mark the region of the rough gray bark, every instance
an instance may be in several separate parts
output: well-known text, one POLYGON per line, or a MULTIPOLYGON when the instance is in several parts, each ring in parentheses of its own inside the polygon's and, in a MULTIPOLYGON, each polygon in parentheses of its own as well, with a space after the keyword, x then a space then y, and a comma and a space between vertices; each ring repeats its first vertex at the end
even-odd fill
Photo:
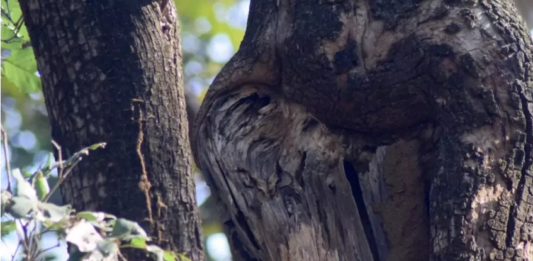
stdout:
POLYGON ((389 0, 377 1, 355 0, 324 1, 302 0, 252 0, 247 30, 239 51, 218 75, 206 96, 197 117, 192 145, 196 161, 210 182, 211 189, 228 210, 226 223, 235 252, 240 260, 443 260, 533 260, 532 238, 533 220, 533 177, 530 171, 532 163, 533 124, 532 117, 533 46, 525 26, 512 2, 500 0, 465 1, 459 0, 389 0))
MULTIPOLYGON (((62 146, 65 157, 86 146, 99 142, 108 142, 106 149, 97 151, 82 161, 62 187, 64 200, 78 210, 99 210, 137 221, 150 232, 156 244, 184 253, 193 260, 204 260, 192 168, 181 63, 182 57, 179 39, 179 25, 173 1, 168 1, 166 8, 160 9, 158 1, 65 1, 29 0, 20 2, 42 77, 44 95, 52 128, 52 138, 62 146)), ((131 260, 144 260, 144 256, 129 256, 131 260)))

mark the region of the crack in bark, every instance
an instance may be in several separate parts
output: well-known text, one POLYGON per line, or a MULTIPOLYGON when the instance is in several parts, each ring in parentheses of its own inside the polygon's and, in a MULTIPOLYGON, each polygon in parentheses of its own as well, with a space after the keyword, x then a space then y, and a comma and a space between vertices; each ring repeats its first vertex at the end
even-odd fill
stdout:
MULTIPOLYGON (((238 230, 239 228, 246 233, 246 240, 247 238, 252 245, 253 245, 254 249, 250 249, 254 254, 260 256, 260 253, 261 249, 257 241, 256 240, 254 235, 248 224, 248 223, 243 213, 240 209, 237 208, 235 213, 236 217, 236 222, 238 223, 233 223, 238 230)), ((230 195, 233 201, 233 202, 238 203, 237 199, 232 190, 228 180, 225 176, 224 179, 226 183, 226 186, 228 186, 230 195)), ((220 164, 220 162, 216 161, 218 165, 219 169, 223 169, 220 164)))
POLYGON ((379 256, 374 235, 374 234, 367 210, 367 209, 361 188, 361 185, 359 181, 359 175, 352 165, 352 164, 346 161, 343 161, 344 171, 349 183, 350 183, 352 195, 356 203, 359 213, 359 217, 361 221, 364 228, 365 235, 371 251, 374 261, 385 260, 385 257, 381 257, 379 256))

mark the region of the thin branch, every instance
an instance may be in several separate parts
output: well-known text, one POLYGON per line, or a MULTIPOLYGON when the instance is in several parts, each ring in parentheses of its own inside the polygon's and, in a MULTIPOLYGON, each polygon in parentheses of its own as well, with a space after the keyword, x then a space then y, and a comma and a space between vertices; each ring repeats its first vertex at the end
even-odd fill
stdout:
MULTIPOLYGON (((43 249, 38 249, 36 254, 35 255, 36 258, 50 250, 56 248, 60 246, 60 242, 59 237, 57 237, 57 241, 56 245, 48 247, 49 248, 43 249)), ((43 234, 44 235, 45 232, 41 232, 40 234, 41 238, 43 234)))
MULTIPOLYGON (((14 261, 21 245, 20 242, 16 245, 18 246, 15 248, 15 252, 11 255, 12 257, 12 261, 14 261)), ((7 247, 7 244, 6 245, 7 247)))
POLYGON ((32 220, 34 223, 33 228, 30 235, 30 240, 35 243, 33 243, 30 253, 32 253, 31 257, 32 256, 37 257, 37 254, 34 254, 34 252, 38 252, 41 238, 40 229, 40 223, 39 223, 34 220, 32 220))
POLYGON ((57 150, 58 152, 58 160, 59 166, 58 175, 58 179, 56 183, 52 189, 45 197, 43 200, 43 202, 47 202, 51 196, 59 186, 62 179, 63 173, 63 169, 64 165, 63 164, 62 151, 60 146, 53 140, 52 139, 52 143, 57 150))
POLYGON ((58 159, 60 166, 59 165, 58 178, 60 178, 62 176, 63 172, 63 164, 62 151, 60 146, 53 140, 52 139, 52 143, 54 146, 58 151, 58 159))
POLYGON ((127 260, 122 254, 119 249, 118 252, 119 253, 117 253, 121 260, 122 261, 127 261, 127 260))
MULTIPOLYGON (((17 235, 19 239, 19 246, 21 241, 22 242, 24 246, 25 249, 28 249, 28 245, 26 241, 26 237, 22 237, 22 236, 19 231, 18 229, 15 229, 17 233, 17 235)), ((24 230, 24 225, 23 227, 22 222, 23 221, 19 220, 19 224, 24 230)))
POLYGON ((9 14, 9 18, 11 21, 11 12, 9 4, 9 0, 5 0, 7 12, 8 16, 9 14))
POLYGON ((15 24, 15 26, 14 35, 11 37, 7 39, 2 39, 1 41, 8 43, 9 43, 14 39, 19 37, 17 36, 22 26, 23 22, 22 18, 24 17, 21 15, 15 24))
POLYGON ((53 145, 55 146, 58 151, 59 156, 59 161, 51 166, 46 171, 48 172, 55 168, 59 168, 58 173, 58 179, 56 183, 50 192, 46 196, 43 200, 45 203, 51 196, 59 187, 72 171, 77 164, 81 161, 83 157, 89 154, 89 150, 95 149, 99 147, 103 147, 107 144, 103 143, 95 144, 89 147, 85 148, 71 156, 70 158, 63 162, 61 147, 54 141, 52 141, 53 145))
POLYGON ((3 125, 0 125, 1 131, 1 137, 3 141, 3 146, 5 162, 6 166, 7 176, 7 190, 11 192, 11 175, 12 177, 10 162, 9 163, 8 146, 8 137, 7 133, 3 127, 3 125))
POLYGON ((8 22, 14 23, 14 22, 11 17, 11 12, 9 8, 9 3, 8 5, 7 0, 5 1, 6 3, 7 8, 7 12, 2 9, 1 12, 2 10, 2 15, 8 20, 10 21, 8 22))
POLYGON ((68 176, 72 171, 75 166, 82 160, 81 156, 80 158, 77 158, 67 169, 65 173, 63 167, 60 167, 59 172, 60 170, 61 174, 58 174, 58 179, 54 186, 50 191, 45 197, 43 200, 43 202, 47 202, 53 193, 58 189, 61 184, 68 176))
POLYGON ((32 235, 28 233, 28 226, 30 222, 31 221, 26 222, 26 224, 22 225, 22 221, 20 221, 22 228, 23 228, 25 241, 27 242, 26 245, 29 246, 25 249, 26 259, 28 260, 32 260, 32 255, 31 255, 33 247, 34 247, 32 235))

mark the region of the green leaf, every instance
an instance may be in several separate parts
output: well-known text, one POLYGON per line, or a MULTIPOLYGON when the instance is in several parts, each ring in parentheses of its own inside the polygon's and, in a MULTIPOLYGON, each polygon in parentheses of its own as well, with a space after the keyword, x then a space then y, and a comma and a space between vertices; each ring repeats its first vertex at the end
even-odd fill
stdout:
POLYGON ((154 245, 150 245, 146 247, 146 250, 150 253, 156 255, 158 261, 190 261, 192 260, 182 254, 178 254, 172 251, 169 251, 163 250, 159 247, 154 245))
POLYGON ((19 87, 22 92, 29 93, 36 92, 40 91, 41 86, 41 82, 40 77, 36 76, 37 68, 35 59, 32 48, 28 47, 24 48, 16 49, 11 49, 12 55, 3 61, 1 68, 2 70, 1 77, 5 77, 8 81, 19 87))
POLYGON ((1 224, 1 228, 0 235, 3 236, 10 234, 10 233, 16 229, 16 224, 14 220, 9 220, 7 221, 2 221, 1 224))
POLYGON ((35 189, 36 187, 37 194, 39 199, 42 200, 47 196, 50 191, 50 189, 47 178, 43 175, 42 171, 38 171, 36 178, 35 189))
POLYGON ((48 160, 46 164, 43 168, 43 169, 46 173, 45 174, 46 178, 50 173, 51 171, 51 167, 54 161, 54 158, 53 153, 49 153, 49 155, 48 160))
POLYGON ((37 205, 38 209, 43 213, 44 217, 48 218, 49 219, 53 222, 58 222, 67 216, 72 212, 72 209, 70 205, 60 206, 50 203, 38 202, 37 205))
POLYGON ((99 229, 99 231, 105 233, 105 234, 110 233, 113 229, 113 227, 106 214, 102 212, 80 212, 75 215, 75 217, 79 219, 84 220, 93 225, 94 227, 99 229))
POLYGON ((115 216, 111 214, 104 213, 105 219, 109 219, 116 220, 117 219, 116 216, 115 216))
POLYGON ((88 149, 93 150, 95 150, 99 148, 105 148, 106 144, 107 143, 104 142, 100 143, 94 144, 88 147, 88 149))
POLYGON ((8 213, 10 214, 15 218, 19 219, 21 218, 25 218, 27 215, 31 210, 36 208, 37 201, 31 200, 25 197, 21 197, 17 196, 12 198, 10 204, 11 204, 9 208, 8 213))
POLYGON ((105 257, 106 257, 119 254, 118 253, 118 249, 119 249, 116 242, 114 240, 110 239, 106 239, 99 241, 97 244, 97 248, 101 254, 105 257))
MULTIPOLYGON (((157 258, 157 261, 161 261, 165 260, 164 257, 164 251, 159 247, 154 245, 150 245, 146 247, 146 250, 150 253, 154 254, 157 258)), ((173 260, 175 259, 170 259, 173 260)))
POLYGON ((6 13, 7 15, 6 1, 2 1, 2 12, 3 10, 2 21, 1 33, 2 43, 2 47, 8 49, 12 49, 19 48, 24 42, 28 41, 27 30, 24 24, 22 24, 17 32, 17 23, 22 14, 18 1, 9 1, 9 9, 11 13, 11 19, 8 19, 8 16, 3 14, 6 13))
POLYGON ((33 177, 33 174, 25 170, 22 170, 22 173, 24 177, 29 178, 33 177))
POLYGON ((112 233, 111 234, 112 237, 120 237, 131 234, 131 231, 135 223, 135 222, 130 221, 125 219, 120 218, 115 221, 115 222, 112 233))
POLYGON ((121 239, 122 240, 129 240, 136 237, 141 238, 147 238, 147 235, 145 231, 135 222, 130 221, 125 219, 120 218, 115 221, 115 222, 111 235, 111 237, 117 237, 121 239))
POLYGON ((31 45, 29 42, 29 35, 25 25, 21 19, 18 31, 15 27, 19 26, 15 23, 21 18, 22 14, 18 1, 2 1, 1 3, 3 12, 1 29, 2 43, 2 49, 6 49, 10 51, 10 55, 2 60, 1 71, 2 85, 5 86, 5 84, 16 86, 19 91, 26 92, 36 92, 40 90, 41 82, 40 78, 34 73, 37 72, 37 65, 31 45), (7 12, 8 8, 10 12, 7 12))
POLYGON ((147 245, 146 244, 146 240, 141 238, 135 238, 131 240, 130 244, 136 248, 138 248, 145 249, 147 245))
POLYGON ((15 190, 15 196, 24 197, 28 198, 30 200, 37 201, 37 197, 36 192, 30 183, 22 177, 22 175, 20 171, 20 169, 14 169, 12 172, 13 177, 17 180, 17 184, 15 190))
POLYGON ((65 229, 69 226, 70 223, 68 219, 63 219, 57 222, 54 222, 50 220, 45 220, 40 223, 50 231, 62 232, 63 233, 65 229))
POLYGON ((174 253, 170 251, 164 251, 164 261, 173 261, 177 260, 177 255, 174 253))
POLYGON ((147 247, 146 240, 141 238, 133 238, 130 242, 129 244, 125 244, 121 245, 121 248, 129 248, 146 249, 147 247))
POLYGON ((84 212, 80 212, 75 215, 75 217, 87 220, 92 222, 94 221, 98 221, 98 216, 99 212, 95 212, 85 211, 84 212))

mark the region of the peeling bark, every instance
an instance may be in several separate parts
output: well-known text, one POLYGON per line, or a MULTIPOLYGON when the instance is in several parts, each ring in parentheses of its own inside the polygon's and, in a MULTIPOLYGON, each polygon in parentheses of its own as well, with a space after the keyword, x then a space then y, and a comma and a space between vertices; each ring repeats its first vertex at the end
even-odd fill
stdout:
POLYGON ((227 210, 226 223, 235 253, 243 260, 533 260, 531 246, 533 178, 531 173, 533 132, 531 96, 533 76, 533 46, 525 25, 512 2, 498 0, 486 1, 435 0, 381 1, 349 0, 330 1, 252 0, 247 30, 239 51, 222 70, 207 93, 196 120, 192 146, 196 161, 206 176, 212 190, 227 210))
MULTIPOLYGON (((42 78, 44 95, 52 129, 52 138, 62 146, 63 156, 69 156, 84 147, 99 142, 107 142, 106 149, 96 151, 80 163, 63 185, 61 190, 65 201, 73 205, 76 210, 92 210, 103 211, 139 222, 150 234, 158 245, 184 253, 193 260, 205 260, 196 204, 181 65, 182 59, 179 38, 179 25, 173 1, 161 10, 156 1, 60 1, 30 0, 20 2, 42 78)), ((129 260, 147 260, 147 256, 128 253, 129 260)))

